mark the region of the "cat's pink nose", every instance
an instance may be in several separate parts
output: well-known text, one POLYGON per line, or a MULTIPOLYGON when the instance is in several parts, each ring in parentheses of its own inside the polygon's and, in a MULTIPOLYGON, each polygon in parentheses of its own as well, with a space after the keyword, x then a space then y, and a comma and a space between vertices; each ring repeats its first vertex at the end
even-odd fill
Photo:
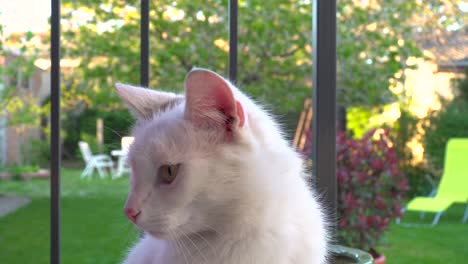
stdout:
POLYGON ((139 214, 142 212, 133 208, 125 208, 124 213, 125 211, 125 214, 131 221, 135 223, 139 214))

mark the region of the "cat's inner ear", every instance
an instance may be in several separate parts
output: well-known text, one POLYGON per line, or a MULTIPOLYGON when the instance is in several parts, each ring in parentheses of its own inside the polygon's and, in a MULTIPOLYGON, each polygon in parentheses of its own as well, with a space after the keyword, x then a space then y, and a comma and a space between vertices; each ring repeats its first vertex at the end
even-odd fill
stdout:
POLYGON ((198 125, 211 127, 222 128, 228 133, 232 133, 235 129, 243 126, 245 119, 244 111, 241 103, 235 99, 233 92, 228 82, 222 77, 215 73, 208 70, 200 69, 195 69, 188 73, 185 81, 186 97, 186 110, 185 114, 186 118, 192 121, 198 125))
POLYGON ((115 85, 117 94, 119 95, 133 114, 139 119, 148 119, 152 117, 155 113, 163 111, 172 106, 178 102, 182 101, 183 97, 174 93, 164 92, 143 88, 125 84, 118 83, 115 85))

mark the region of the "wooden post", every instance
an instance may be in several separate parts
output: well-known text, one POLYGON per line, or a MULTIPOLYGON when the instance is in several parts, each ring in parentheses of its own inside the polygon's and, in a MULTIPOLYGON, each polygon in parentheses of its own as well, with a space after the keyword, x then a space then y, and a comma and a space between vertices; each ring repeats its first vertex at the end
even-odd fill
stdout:
POLYGON ((99 153, 102 153, 103 149, 103 120, 102 118, 98 118, 96 121, 96 136, 97 140, 98 148, 99 153))

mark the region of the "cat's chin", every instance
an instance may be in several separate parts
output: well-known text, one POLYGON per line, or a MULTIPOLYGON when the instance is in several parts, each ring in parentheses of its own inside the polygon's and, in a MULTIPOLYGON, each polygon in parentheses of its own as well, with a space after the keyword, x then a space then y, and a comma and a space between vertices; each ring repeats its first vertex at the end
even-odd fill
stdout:
POLYGON ((156 231, 143 231, 148 234, 154 238, 162 240, 170 240, 174 239, 174 236, 169 233, 170 232, 156 231))
MULTIPOLYGON (((179 229, 176 231, 157 231, 153 230, 149 231, 143 231, 147 234, 148 234, 154 238, 161 240, 177 240, 186 237, 190 237, 194 234, 192 233, 186 233, 179 229)), ((203 236, 211 236, 213 232, 209 231, 205 231, 207 232, 201 232, 196 236, 200 236, 200 234, 203 234, 203 236)))
POLYGON ((153 237, 154 238, 161 240, 174 240, 179 239, 181 234, 182 234, 181 231, 173 231, 163 230, 165 231, 157 230, 144 230, 145 233, 153 237))

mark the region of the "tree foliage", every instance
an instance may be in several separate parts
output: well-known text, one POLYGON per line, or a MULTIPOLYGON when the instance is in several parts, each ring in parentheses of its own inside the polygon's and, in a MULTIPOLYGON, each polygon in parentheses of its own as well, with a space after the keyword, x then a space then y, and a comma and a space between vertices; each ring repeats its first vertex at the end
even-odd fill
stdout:
MULTIPOLYGON (((436 20, 443 15, 447 16, 449 11, 439 8, 446 5, 444 0, 420 1, 416 0, 406 1, 395 0, 373 1, 371 5, 362 6, 351 0, 343 0, 338 3, 338 84, 340 88, 339 99, 341 104, 352 105, 376 106, 396 100, 388 88, 391 83, 403 81, 394 74, 412 65, 406 65, 406 57, 423 55, 414 42, 414 34, 444 26, 436 20)), ((265 102, 275 110, 286 111, 297 111, 302 105, 302 100, 311 94, 311 2, 306 0, 288 1, 273 0, 269 1, 239 1, 239 72, 238 85, 259 100, 265 102)), ((114 82, 139 83, 139 7, 137 2, 114 0, 99 1, 95 0, 68 1, 64 1, 63 19, 64 23, 64 56, 81 60, 81 64, 68 79, 66 87, 77 95, 69 98, 72 106, 84 100, 89 107, 107 111, 118 106, 116 97, 112 91, 114 82)), ((184 0, 171 1, 151 1, 150 23, 151 71, 150 86, 177 91, 182 90, 185 73, 194 66, 207 67, 222 73, 227 73, 228 43, 227 13, 228 1, 224 0, 192 1, 184 0)))
POLYGON ((362 1, 342 1, 338 6, 338 72, 339 100, 341 104, 348 106, 376 107, 405 98, 397 98, 388 88, 404 81, 405 75, 401 74, 405 69, 417 67, 408 63, 408 57, 422 57, 423 55, 419 42, 424 39, 431 38, 446 30, 450 26, 463 24, 458 17, 460 11, 453 1, 435 0, 424 1, 412 0, 408 1, 396 0, 379 1, 367 1, 370 5, 358 4, 362 1))
MULTIPOLYGON (((310 34, 310 25, 301 21, 310 21, 310 5, 305 3, 285 4, 280 1, 273 1, 264 6, 262 1, 240 1, 239 38, 239 86, 254 95, 259 100, 268 101, 271 105, 286 108, 298 105, 309 91, 306 81, 310 74, 310 56, 304 47, 309 44, 310 34), (297 12, 297 18, 291 19, 291 14, 297 12), (282 94, 282 98, 271 96, 282 94)), ((112 92, 114 81, 139 83, 139 7, 122 1, 70 1, 65 3, 66 8, 63 17, 71 26, 64 31, 65 44, 64 55, 81 59, 81 66, 74 73, 73 80, 79 75, 80 83, 72 82, 70 86, 81 86, 81 93, 93 98, 89 105, 103 109, 115 108, 116 98, 112 92), (80 19, 78 13, 90 13, 89 19, 78 26, 74 21, 80 19)), ((182 90, 185 73, 194 66, 210 68, 223 74, 227 73, 228 44, 227 13, 227 1, 212 1, 203 2, 191 1, 160 1, 152 3, 150 17, 150 57, 151 71, 150 86, 165 89, 178 91, 182 90)))
POLYGON ((8 126, 13 127, 32 125, 37 125, 39 121, 38 117, 45 110, 36 101, 36 99, 30 91, 22 89, 21 85, 28 85, 28 81, 35 69, 34 62, 39 52, 34 47, 31 42, 33 35, 31 32, 14 36, 5 36, 3 29, 3 25, 0 25, 0 57, 4 61, 0 65, 0 75, 2 78, 0 81, 0 116, 4 121, 0 126, 4 127, 8 126))

